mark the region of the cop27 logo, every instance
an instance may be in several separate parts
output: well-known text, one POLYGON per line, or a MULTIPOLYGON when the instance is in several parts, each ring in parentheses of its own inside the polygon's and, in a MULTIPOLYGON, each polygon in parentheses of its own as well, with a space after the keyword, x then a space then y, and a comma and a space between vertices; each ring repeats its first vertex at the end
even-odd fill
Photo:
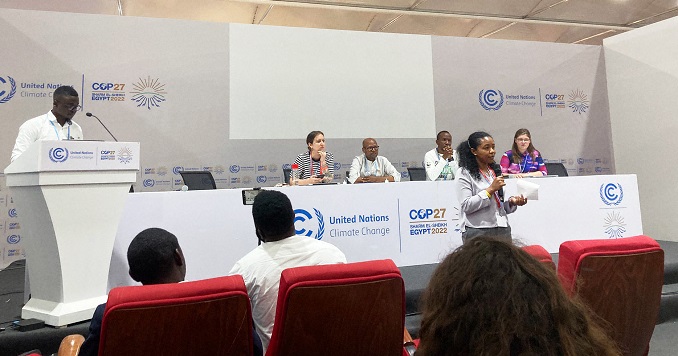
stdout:
POLYGON ((623 195, 623 190, 621 184, 617 183, 605 183, 600 186, 600 198, 606 205, 610 206, 614 205, 615 206, 619 205, 623 199, 624 193, 623 195))
POLYGON ((133 91, 129 92, 132 96, 131 100, 137 103, 137 107, 145 107, 149 110, 153 107, 159 107, 161 103, 165 101, 165 96, 167 93, 165 90, 165 84, 161 84, 158 78, 152 80, 149 75, 146 80, 139 78, 139 82, 133 84, 133 91))
POLYGON ((51 161, 56 163, 60 163, 65 161, 67 160, 69 155, 69 151, 65 148, 57 147, 50 149, 48 155, 51 161))
POLYGON ((126 164, 131 162, 133 158, 132 150, 128 147, 124 147, 118 151, 118 160, 122 163, 126 164))
POLYGON ((0 104, 5 103, 12 99, 16 92, 16 84, 15 80, 11 77, 7 76, 7 81, 4 77, 0 77, 0 104), (9 81, 9 91, 5 90, 6 85, 9 81))
POLYGON ((502 106, 504 102, 504 98, 501 91, 492 89, 482 90, 479 93, 479 102, 482 107, 487 111, 494 110, 499 110, 502 106))
MULTIPOLYGON (((314 216, 306 210, 302 209, 294 209, 295 216, 294 220, 295 226, 295 234, 305 236, 311 237, 314 233, 314 229, 308 228, 309 223, 305 223, 308 221, 312 221, 314 216)), ((324 219, 322 213, 317 209, 313 208, 314 214, 318 221, 317 226, 317 230, 314 237, 317 240, 321 240, 323 236, 325 229, 324 219)))
POLYGON ((619 212, 615 210, 608 214, 604 221, 603 227, 605 232, 609 238, 619 238, 623 237, 626 230, 626 224, 623 217, 619 212))

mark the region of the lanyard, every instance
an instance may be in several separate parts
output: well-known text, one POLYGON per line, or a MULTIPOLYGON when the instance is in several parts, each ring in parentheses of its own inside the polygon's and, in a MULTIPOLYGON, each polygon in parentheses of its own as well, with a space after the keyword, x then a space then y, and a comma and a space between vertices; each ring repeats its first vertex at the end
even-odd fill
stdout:
MULTIPOLYGON (((61 141, 61 138, 53 121, 49 120, 47 116, 49 114, 46 114, 46 119, 49 121, 53 128, 57 137, 57 140, 61 141)), ((67 141, 68 140, 70 140, 70 126, 72 125, 68 125, 67 141)))
MULTIPOLYGON (((482 170, 479 170, 484 179, 491 185, 492 184, 492 180, 496 177, 493 171, 490 171, 488 168, 488 173, 489 177, 484 174, 482 170)), ((497 205, 497 209, 501 207, 501 204, 497 193, 496 191, 493 195, 497 205)))
MULTIPOLYGON (((450 167, 446 168, 450 163, 451 161, 442 158, 436 147, 435 151, 438 159, 438 162, 444 161, 445 163, 441 172, 439 175, 438 179, 442 178, 443 180, 447 181, 448 177, 450 173, 449 173, 452 168, 450 167)), ((455 159, 452 156, 452 161, 455 159)))
POLYGON ((378 161, 378 157, 375 157, 375 159, 372 163, 372 167, 369 171, 368 168, 368 161, 365 155, 364 160, 364 175, 367 176, 367 173, 372 173, 373 170, 374 172, 374 173, 369 175, 373 175, 376 176, 378 170, 378 166, 377 161, 378 161))
MULTIPOLYGON (((313 176, 313 160, 310 150, 309 153, 309 158, 310 164, 309 162, 310 168, 310 176, 313 176)), ((322 164, 319 160, 318 169, 318 174, 322 174, 324 173, 322 170, 322 164)))
POLYGON ((528 158, 532 156, 526 151, 525 156, 524 154, 522 161, 523 161, 523 165, 519 168, 521 168, 520 173, 527 173, 526 171, 528 158))

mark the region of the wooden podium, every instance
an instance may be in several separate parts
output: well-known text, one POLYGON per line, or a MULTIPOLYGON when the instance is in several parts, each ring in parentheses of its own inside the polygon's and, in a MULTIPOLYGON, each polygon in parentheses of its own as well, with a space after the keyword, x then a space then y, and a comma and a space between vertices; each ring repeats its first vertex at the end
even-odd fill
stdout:
POLYGON ((140 143, 123 142, 65 141, 37 141, 5 169, 6 183, 13 195, 22 228, 30 283, 31 297, 22 310, 22 319, 33 318, 44 320, 47 325, 60 326, 91 319, 95 307, 107 300, 107 285, 111 256, 118 225, 131 184, 135 182, 140 160, 140 143))

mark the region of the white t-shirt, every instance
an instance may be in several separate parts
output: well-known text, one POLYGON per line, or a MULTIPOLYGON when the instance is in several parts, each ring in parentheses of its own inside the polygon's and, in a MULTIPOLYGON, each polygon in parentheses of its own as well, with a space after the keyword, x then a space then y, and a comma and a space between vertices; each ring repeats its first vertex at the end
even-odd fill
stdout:
POLYGON ((283 270, 294 267, 341 263, 346 263, 346 256, 336 247, 328 243, 304 236, 292 236, 279 241, 263 243, 239 260, 230 271, 228 275, 241 274, 245 282, 252 306, 253 319, 256 331, 262 342, 262 346, 265 354, 271 338, 275 317, 280 279, 283 270))

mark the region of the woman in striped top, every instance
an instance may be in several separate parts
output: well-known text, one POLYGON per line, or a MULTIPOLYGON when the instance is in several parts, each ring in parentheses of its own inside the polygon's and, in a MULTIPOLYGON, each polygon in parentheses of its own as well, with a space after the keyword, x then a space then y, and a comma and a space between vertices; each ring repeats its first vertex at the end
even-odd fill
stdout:
POLYGON ((306 142, 308 147, 308 152, 300 154, 296 157, 295 162, 299 167, 299 179, 298 184, 303 185, 316 184, 323 181, 322 177, 326 176, 328 181, 333 176, 334 170, 334 158, 332 153, 325 151, 325 140, 323 132, 319 131, 312 131, 307 136, 306 142))
POLYGON ((530 130, 523 128, 516 131, 512 150, 506 151, 502 157, 500 163, 503 174, 515 174, 518 178, 530 176, 540 177, 547 175, 547 169, 540 154, 532 144, 530 130))

